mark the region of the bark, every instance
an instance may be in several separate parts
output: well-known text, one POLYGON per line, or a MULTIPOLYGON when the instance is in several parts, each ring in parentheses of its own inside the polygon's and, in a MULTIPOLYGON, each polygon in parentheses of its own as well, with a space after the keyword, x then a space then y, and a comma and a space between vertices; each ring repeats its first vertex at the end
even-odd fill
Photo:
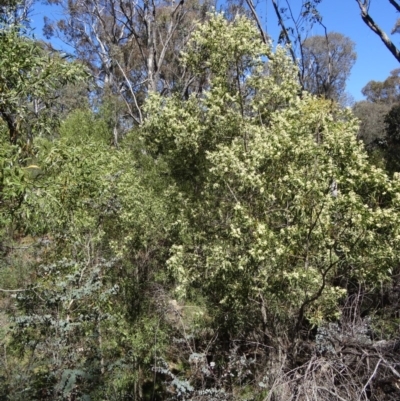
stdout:
POLYGON ((397 12, 400 12, 400 4, 398 3, 394 0, 389 0, 390 3, 396 8, 397 12))
MULTIPOLYGON (((100 93, 106 88, 114 95, 119 96, 124 101, 126 108, 123 113, 131 117, 131 124, 140 125, 143 118, 141 109, 145 98, 152 92, 167 93, 175 87, 180 87, 178 62, 171 55, 177 55, 186 42, 190 32, 196 25, 195 21, 199 12, 196 0, 188 4, 183 0, 167 3, 160 0, 144 0, 129 2, 122 0, 46 0, 53 4, 58 4, 64 11, 66 16, 59 21, 48 20, 46 24, 48 36, 56 35, 74 47, 78 56, 87 63, 96 79, 97 87, 100 93)), ((182 81, 187 81, 183 76, 182 81)))
POLYGON ((256 22, 262 39, 265 44, 267 45, 268 43, 268 38, 265 32, 262 27, 261 22, 255 9, 254 4, 252 0, 246 0, 246 4, 247 3, 256 22))
MULTIPOLYGON (((361 18, 370 29, 378 35, 387 48, 397 60, 400 63, 400 52, 397 48, 389 38, 385 32, 380 28, 369 14, 368 10, 369 6, 369 0, 361 1, 363 0, 356 0, 359 7, 361 11, 361 18)), ((396 10, 400 6, 393 0, 389 0, 391 4, 395 6, 396 10)))
POLYGON ((288 32, 284 22, 277 3, 276 0, 272 0, 272 2, 276 15, 278 19, 278 22, 282 29, 282 32, 285 38, 286 43, 290 45, 289 50, 294 63, 297 64, 297 59, 293 48, 293 44, 291 40, 288 32))
POLYGON ((14 145, 17 144, 19 134, 18 129, 18 124, 12 116, 8 113, 0 110, 0 117, 6 122, 9 133, 9 137, 10 143, 14 145))
POLYGON ((304 61, 304 43, 307 39, 310 33, 310 30, 314 24, 317 24, 324 28, 326 39, 327 37, 327 31, 325 26, 322 22, 322 18, 318 12, 317 7, 319 0, 301 0, 301 7, 298 15, 295 15, 291 3, 296 3, 289 0, 284 1, 285 6, 281 8, 278 0, 272 0, 273 7, 278 20, 278 23, 281 28, 281 32, 280 37, 286 44, 290 45, 289 50, 294 63, 299 67, 298 78, 299 76, 299 83, 304 91, 306 84, 305 80, 306 78, 305 74, 307 67, 304 61))

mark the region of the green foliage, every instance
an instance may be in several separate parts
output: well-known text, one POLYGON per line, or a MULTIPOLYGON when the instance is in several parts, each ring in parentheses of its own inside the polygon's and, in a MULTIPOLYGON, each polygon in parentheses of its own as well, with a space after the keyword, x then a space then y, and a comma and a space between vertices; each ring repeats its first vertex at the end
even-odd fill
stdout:
POLYGON ((117 400, 134 387, 137 391, 152 373, 150 369, 156 355, 160 354, 165 342, 165 331, 161 329, 157 309, 149 314, 154 301, 147 299, 151 292, 150 283, 157 279, 157 262, 166 251, 161 243, 168 237, 169 218, 158 194, 157 183, 159 179, 149 170, 141 175, 144 181, 152 182, 156 190, 143 186, 137 170, 146 163, 146 155, 133 161, 131 148, 117 150, 109 147, 109 129, 103 118, 88 111, 76 111, 61 125, 59 139, 51 141, 36 139, 34 170, 40 173, 34 176, 27 175, 23 198, 13 216, 22 231, 38 238, 33 289, 18 294, 14 321, 12 350, 22 356, 21 368, 26 375, 9 383, 16 392, 22 386, 26 387, 30 399, 66 399, 72 396, 90 396, 100 400, 106 394, 117 400), (149 346, 148 336, 157 332, 153 348, 149 346), (144 372, 130 377, 132 366, 144 372))
POLYGON ((386 127, 384 121, 386 115, 390 109, 389 105, 382 103, 375 103, 367 101, 360 101, 355 104, 353 108, 353 112, 360 120, 360 126, 358 138, 362 140, 368 149, 375 147, 381 141, 385 141, 386 131, 386 127))
MULTIPOLYGON (((18 384, 33 389, 46 390, 50 399, 65 399, 70 394, 84 394, 89 392, 91 388, 98 386, 98 377, 101 371, 103 358, 102 337, 107 330, 109 316, 107 312, 110 308, 113 296, 118 292, 118 285, 109 285, 110 270, 114 267, 114 262, 97 261, 82 263, 75 261, 60 260, 57 264, 40 266, 37 272, 37 286, 34 290, 18 294, 17 299, 19 312, 14 318, 13 340, 16 348, 23 355, 32 355, 25 383, 18 384), (30 371, 41 371, 44 382, 42 386, 35 375, 31 375, 30 371)), ((44 395, 38 398, 32 392, 29 399, 45 399, 44 395)))
POLYGON ((24 224, 28 224, 30 209, 22 210, 21 206, 34 191, 32 187, 32 181, 42 173, 35 163, 36 144, 34 142, 34 137, 46 135, 54 136, 58 121, 57 116, 52 115, 51 106, 56 96, 56 92, 68 83, 83 81, 87 76, 82 66, 74 63, 68 63, 55 56, 50 57, 39 43, 22 36, 18 27, 13 25, 4 27, 0 31, 0 52, 2 56, 0 63, 0 166, 0 236, 1 243, 11 240, 15 232, 22 233, 24 224))
POLYGON ((28 15, 31 5, 28 1, 22 0, 0 0, 0 30, 7 28, 11 26, 16 26, 20 25, 21 28, 29 26, 29 22, 28 15))
POLYGON ((7 125, 10 143, 17 144, 18 140, 23 144, 34 136, 46 133, 51 135, 55 125, 56 117, 41 110, 50 108, 55 91, 70 82, 78 82, 88 77, 80 64, 64 62, 60 57, 47 55, 39 44, 27 38, 21 37, 17 29, 9 28, 0 31, 0 52, 2 56, 0 63, 0 115, 7 125), (20 137, 23 132, 23 138, 20 137))
POLYGON ((399 88, 400 80, 400 69, 396 69, 391 72, 390 76, 383 81, 373 81, 368 82, 362 90, 363 95, 365 96, 369 102, 378 103, 382 103, 390 105, 400 100, 399 88))
POLYGON ((388 173, 392 174, 399 171, 400 165, 398 159, 398 128, 399 94, 400 70, 397 69, 392 71, 389 77, 382 82, 376 81, 369 81, 362 91, 367 98, 367 101, 357 103, 354 107, 354 112, 361 121, 359 135, 366 145, 372 157, 376 164, 384 166, 388 173))
POLYGON ((168 266, 176 278, 181 296, 197 287, 213 301, 223 315, 228 307, 233 321, 240 322, 236 311, 248 315, 256 308, 269 319, 292 321, 296 318, 299 326, 305 316, 315 326, 324 319, 337 318, 339 301, 346 293, 346 286, 338 284, 352 281, 367 282, 370 286, 389 277, 391 268, 397 261, 398 237, 398 183, 389 181, 382 171, 371 166, 362 148, 355 138, 356 123, 348 112, 338 110, 334 105, 304 95, 298 98, 295 71, 281 49, 273 55, 258 42, 238 41, 249 28, 249 22, 239 18, 229 24, 216 15, 194 35, 186 59, 211 69, 210 88, 201 99, 192 97, 187 103, 177 99, 163 100, 152 96, 147 105, 148 118, 145 127, 146 138, 168 162, 178 184, 186 181, 180 170, 190 171, 191 190, 184 186, 191 203, 185 203, 185 220, 180 221, 181 239, 174 247, 168 266), (253 74, 244 80, 249 98, 240 97, 240 88, 220 85, 229 68, 217 62, 216 49, 237 56, 236 43, 241 43, 240 60, 246 59, 245 71, 253 74), (264 54, 270 54, 267 73, 256 67, 264 54), (202 49, 211 49, 209 53, 199 50, 199 41, 202 49))
MULTIPOLYGON (((144 124, 117 141, 114 130, 126 130, 111 103, 104 102, 95 112, 83 108, 70 113, 53 136, 34 136, 29 159, 23 148, 3 134, 0 144, 0 219, 5 283, 1 293, 14 295, 6 300, 12 328, 6 322, 0 358, 0 398, 40 400, 255 399, 292 392, 293 376, 309 368, 299 367, 298 344, 313 335, 303 329, 329 328, 325 321, 346 321, 341 312, 345 297, 356 290, 376 294, 390 282, 393 270, 400 263, 400 182, 372 164, 356 136, 358 122, 350 112, 329 101, 300 92, 296 68, 282 47, 275 51, 256 38, 257 30, 249 20, 240 16, 229 22, 221 14, 214 14, 194 32, 180 61, 196 82, 203 82, 202 90, 185 97, 152 95, 146 100, 144 124), (19 261, 24 278, 7 277, 13 263, 19 261), (30 251, 20 253, 7 244, 29 242, 30 251), (274 385, 290 376, 284 387, 274 385)), ((57 75, 72 66, 55 63, 47 78, 42 75, 42 52, 36 52, 20 72, 10 76, 14 82, 0 98, 22 123, 19 138, 30 137, 29 98, 47 96, 51 89, 67 82, 57 75), (46 83, 41 90, 33 81, 33 70, 46 83), (23 97, 10 96, 17 86, 23 97)), ((311 344, 310 366, 324 366, 330 358, 311 344)), ((392 327, 389 308, 381 315, 375 314, 375 328, 392 327)), ((16 36, 14 45, 36 50, 32 43, 16 36)), ((333 366, 349 366, 346 359, 319 371, 333 372, 333 366)), ((6 118, 0 132, 10 133, 6 118)))
POLYGON ((80 109, 73 112, 61 123, 59 130, 59 134, 62 139, 70 142, 72 147, 78 144, 83 144, 91 141, 103 145, 108 145, 110 142, 111 134, 111 130, 103 116, 103 115, 98 116, 89 110, 84 110, 80 109))
POLYGON ((396 142, 400 142, 400 130, 399 126, 400 120, 400 105, 395 105, 389 112, 386 116, 385 118, 385 122, 387 126, 387 135, 390 141, 396 142))
POLYGON ((400 105, 396 103, 389 111, 386 115, 384 120, 386 128, 386 134, 383 141, 382 140, 381 146, 384 150, 387 164, 386 165, 387 170, 391 173, 399 172, 400 170, 399 148, 400 142, 400 132, 399 128, 400 118, 400 105))
POLYGON ((207 152, 215 150, 217 146, 229 142, 241 136, 245 147, 247 142, 246 135, 236 128, 245 123, 249 115, 256 115, 263 123, 268 124, 271 112, 289 104, 293 92, 299 89, 296 77, 296 69, 287 58, 283 49, 279 48, 275 54, 258 39, 249 40, 256 35, 256 29, 252 23, 245 18, 239 17, 229 24, 221 15, 216 15, 195 32, 183 57, 183 62, 197 74, 206 73, 211 87, 200 98, 193 94, 187 101, 182 101, 177 95, 167 99, 155 94, 150 97, 145 106, 147 117, 142 135, 153 155, 163 155, 164 160, 170 165, 172 174, 177 178, 177 185, 189 184, 192 188, 200 185, 208 169, 207 152), (268 72, 266 73, 262 58, 269 55, 268 72), (217 49, 223 53, 217 57, 217 49), (222 64, 221 57, 225 60, 222 64))

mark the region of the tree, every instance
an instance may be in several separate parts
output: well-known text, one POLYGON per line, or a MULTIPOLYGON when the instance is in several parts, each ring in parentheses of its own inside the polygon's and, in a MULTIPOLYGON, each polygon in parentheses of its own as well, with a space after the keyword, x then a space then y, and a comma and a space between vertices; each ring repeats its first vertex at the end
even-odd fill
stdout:
POLYGON ((387 128, 388 136, 394 140, 400 143, 400 105, 395 105, 390 111, 387 115, 385 119, 385 123, 387 124, 387 128))
POLYGON ((11 26, 18 27, 29 26, 29 21, 28 17, 34 0, 0 0, 0 29, 11 26))
MULTIPOLYGON (((317 7, 322 0, 302 1, 298 6, 287 0, 280 2, 272 0, 273 8, 281 31, 279 36, 278 43, 286 45, 293 62, 299 66, 298 78, 302 88, 314 94, 322 95, 328 98, 338 100, 342 96, 341 102, 345 103, 344 94, 345 82, 356 59, 354 44, 350 39, 338 33, 328 33, 317 7), (316 24, 323 28, 325 35, 308 37, 312 29, 316 24)), ((267 44, 267 37, 262 28, 260 20, 252 0, 247 0, 246 2, 254 19, 257 23, 262 40, 267 44)))
POLYGON ((366 97, 369 102, 378 103, 383 103, 389 105, 393 104, 400 101, 400 69, 396 69, 390 72, 390 76, 382 82, 378 81, 369 81, 366 85, 362 90, 362 94, 366 97))
POLYGON ((322 96, 328 99, 339 100, 344 93, 346 82, 350 74, 351 69, 356 61, 355 44, 347 37, 339 33, 331 32, 324 36, 315 36, 308 38, 302 43, 303 53, 303 58, 302 63, 304 67, 303 73, 303 80, 304 88, 311 93, 322 96))
MULTIPOLYGON (((29 232, 33 235, 37 234, 38 226, 27 228, 29 204, 38 188, 36 178, 44 174, 39 166, 33 163, 37 161, 40 139, 46 136, 54 139, 61 116, 55 115, 53 106, 60 91, 69 83, 82 82, 87 78, 87 74, 81 64, 67 62, 55 54, 50 54, 44 45, 24 36, 25 30, 18 24, 22 22, 19 5, 13 4, 17 7, 14 11, 13 18, 5 18, 1 21, 0 32, 0 51, 2 55, 0 62, 0 223, 0 246, 6 255, 12 251, 16 237, 25 235, 29 232)), ((39 366, 37 372, 30 377, 36 388, 43 377, 43 367, 39 366)), ((7 391, 15 385, 13 371, 1 372, 7 375, 7 391)), ((25 291, 1 288, 0 292, 20 293, 22 299, 26 295, 25 291)), ((32 389, 32 398, 40 399, 43 394, 32 389)), ((20 381, 25 383, 23 363, 20 367, 20 381)), ((46 381, 43 386, 49 385, 51 381, 46 381)), ((7 397, 2 391, 1 398, 7 397)), ((32 268, 30 261, 26 266, 32 268)))
MULTIPOLYGON (((394 44, 387 35, 374 20, 369 13, 369 11, 371 0, 356 0, 361 12, 361 17, 364 22, 372 31, 378 35, 387 48, 400 63, 400 52, 398 48, 394 44)), ((400 12, 400 4, 395 0, 388 0, 393 7, 395 8, 396 12, 400 12)), ((398 24, 397 22, 392 32, 393 33, 398 32, 398 24)))
POLYGON ((71 1, 48 1, 64 8, 65 17, 56 22, 45 19, 45 33, 50 37, 55 34, 59 35, 75 49, 76 56, 89 66, 97 82, 99 93, 108 90, 115 95, 120 96, 125 103, 127 112, 134 124, 143 123, 142 107, 144 100, 151 91, 166 94, 179 90, 183 95, 188 89, 192 79, 184 70, 177 68, 177 59, 180 51, 184 46, 194 27, 196 18, 204 18, 204 12, 208 6, 207 2, 202 3, 195 0, 183 1, 177 3, 160 1, 156 2, 144 1, 128 3, 121 0, 71 1))
POLYGON ((113 129, 111 107, 73 111, 61 124, 56 138, 35 137, 35 164, 23 168, 3 157, 4 150, 15 148, 6 137, 0 150, 7 196, 20 190, 19 182, 26 183, 20 204, 13 208, 12 220, 34 245, 24 249, 19 262, 30 266, 30 286, 0 288, 0 294, 12 300, 12 324, 0 348, 0 397, 18 400, 141 400, 152 399, 241 400, 245 399, 330 401, 366 399, 381 401, 383 384, 396 375, 399 358, 393 351, 399 326, 394 319, 373 315, 391 286, 394 298, 400 252, 400 181, 371 164, 356 136, 359 121, 335 102, 301 91, 297 68, 284 48, 274 50, 258 36, 259 28, 243 15, 229 19, 215 12, 197 26, 180 57, 180 66, 193 80, 186 96, 177 91, 168 95, 151 91, 143 103, 143 123, 126 134, 118 147, 110 147, 108 138, 113 129), (388 344, 382 342, 376 324, 392 323, 388 344), (18 181, 9 170, 16 165, 25 178, 18 181))
MULTIPOLYGON (((24 200, 14 214, 14 222, 18 222, 20 231, 34 239, 33 251, 28 263, 35 277, 31 286, 16 292, 16 307, 10 311, 13 326, 9 335, 13 338, 6 344, 9 361, 18 360, 18 371, 13 371, 13 363, 2 365, 1 375, 7 375, 7 383, 16 400, 63 400, 76 397, 90 397, 95 400, 141 399, 143 382, 154 376, 151 370, 154 353, 162 357, 164 333, 161 313, 163 300, 154 296, 154 285, 162 286, 155 277, 159 267, 164 268, 166 245, 173 214, 168 215, 166 202, 161 202, 157 187, 165 178, 151 170, 154 163, 144 170, 147 157, 139 150, 133 152, 134 138, 124 147, 110 149, 107 117, 88 111, 79 110, 70 114, 60 127, 58 137, 52 140, 40 138, 35 141, 38 151, 35 162, 41 173, 35 177, 28 177, 24 200), (155 332, 158 338, 151 344, 155 332)), ((12 295, 14 288, 7 288, 12 295)))
POLYGON ((83 82, 88 75, 80 64, 66 62, 57 55, 50 56, 40 43, 34 41, 24 36, 18 26, 11 25, 0 29, 0 52, 2 56, 0 63, 0 151, 2 161, 0 165, 0 198, 1 244, 4 240, 11 241, 16 225, 14 218, 21 206, 27 191, 31 185, 29 181, 29 171, 25 170, 28 160, 33 161, 35 157, 35 149, 34 138, 41 136, 54 136, 59 120, 52 110, 57 94, 67 83, 83 82))
POLYGON ((383 144, 382 144, 386 151, 385 154, 387 161, 387 170, 392 173, 400 171, 400 157, 399 153, 400 147, 400 104, 398 103, 392 107, 386 115, 384 121, 385 123, 386 133, 383 144))
MULTIPOLYGON (((321 0, 303 1, 302 0, 297 15, 293 6, 289 0, 285 0, 283 4, 276 1, 272 0, 273 7, 277 20, 279 26, 281 30, 279 36, 278 43, 283 44, 288 46, 288 50, 293 62, 299 66, 298 78, 301 86, 304 88, 304 75, 305 67, 303 49, 303 42, 315 24, 322 26, 326 33, 326 28, 322 22, 322 17, 318 11, 317 7, 321 0)), ((257 22, 258 28, 264 43, 266 43, 266 36, 262 29, 261 24, 252 0, 246 0, 253 17, 257 22)))
POLYGON ((390 109, 390 106, 383 103, 378 103, 367 101, 360 101, 355 104, 353 108, 353 113, 361 120, 358 136, 365 144, 368 147, 376 147, 378 143, 385 140, 386 133, 385 118, 390 109))
MULTIPOLYGON (((345 280, 362 280, 374 286, 373 277, 385 277, 385 268, 372 260, 383 261, 392 251, 386 247, 386 240, 376 230, 379 224, 384 224, 393 246, 397 247, 396 228, 389 219, 382 221, 381 214, 392 213, 397 198, 393 190, 383 205, 380 199, 388 189, 384 173, 370 166, 362 148, 355 139, 356 123, 346 112, 332 108, 331 103, 307 95, 299 100, 296 71, 280 50, 273 56, 260 41, 250 41, 247 37, 255 34, 255 27, 239 17, 230 25, 219 15, 201 27, 193 37, 186 58, 196 60, 195 65, 207 65, 214 73, 204 99, 192 98, 184 104, 177 99, 150 98, 147 108, 148 118, 145 125, 148 140, 169 164, 178 184, 185 178, 179 171, 182 165, 191 167, 190 186, 184 185, 190 204, 186 223, 182 222, 182 241, 176 244, 169 265, 176 276, 181 289, 187 291, 198 286, 216 304, 228 306, 220 309, 233 329, 251 309, 259 307, 260 325, 262 321, 269 341, 275 341, 270 322, 276 319, 277 326, 289 321, 299 330, 307 319, 315 324, 336 313, 339 300, 347 290, 335 284, 340 277, 345 280), (240 94, 240 86, 225 85, 227 65, 216 62, 222 57, 229 63, 229 54, 238 56, 254 66, 253 73, 246 80, 247 91, 256 95, 244 98, 240 94), (257 66, 265 51, 269 58, 267 76, 257 66), (365 188, 373 186, 380 195, 376 198, 365 188), (199 53, 199 49, 215 49, 210 52, 199 53), (375 252, 364 253, 374 244, 375 252), (241 54, 235 50, 240 42, 241 54)), ((395 260, 390 258, 385 260, 391 265, 395 260)))
MULTIPOLYGON (((176 184, 173 195, 176 203, 181 202, 181 213, 177 220, 179 235, 173 246, 167 266, 176 279, 176 292, 184 299, 205 298, 209 307, 205 313, 215 322, 211 326, 226 343, 242 344, 248 353, 250 341, 265 347, 268 362, 258 362, 269 369, 272 364, 283 370, 298 369, 301 342, 313 328, 323 327, 323 322, 339 319, 342 301, 358 286, 373 291, 377 282, 390 280, 391 271, 398 263, 400 217, 397 213, 399 182, 388 178, 384 172, 370 164, 363 147, 356 139, 357 122, 347 110, 343 110, 326 100, 305 94, 300 98, 296 68, 281 48, 274 55, 260 39, 252 40, 258 29, 244 18, 238 17, 230 23, 217 14, 195 32, 184 57, 185 64, 200 71, 210 70, 209 85, 201 97, 192 96, 185 103, 177 97, 165 99, 153 95, 146 104, 147 117, 142 133, 156 161, 165 161, 176 184), (236 80, 227 73, 233 64, 238 66, 236 80), (268 57, 267 69, 262 63, 268 57)), ((366 384, 371 374, 356 375, 350 386, 344 377, 334 384, 335 398, 316 384, 315 391, 308 399, 349 399, 352 387, 357 397, 364 397, 366 384)), ((287 397, 265 385, 269 397, 273 392, 278 399, 294 399, 288 389, 287 397)), ((268 381, 273 388, 276 381, 268 381)), ((302 386, 302 394, 308 390, 302 386)))
POLYGON ((1 69, 0 74, 0 118, 6 123, 8 130, 8 137, 11 144, 16 145, 19 141, 23 143, 32 142, 33 135, 43 133, 54 128, 55 118, 51 118, 46 114, 56 97, 56 91, 60 89, 67 84, 83 80, 87 75, 80 64, 66 62, 56 55, 51 56, 36 42, 20 35, 19 29, 12 28, 0 30, 0 51, 3 56, 0 62, 1 69))
POLYGON ((399 75, 400 69, 391 71, 390 76, 383 81, 369 81, 361 91, 368 100, 356 103, 353 109, 354 113, 361 121, 359 134, 359 138, 363 140, 372 156, 378 164, 384 165, 388 172, 392 174, 393 172, 398 171, 399 165, 397 159, 397 140, 393 134, 395 131, 395 124, 398 104, 400 100, 400 79, 399 75))

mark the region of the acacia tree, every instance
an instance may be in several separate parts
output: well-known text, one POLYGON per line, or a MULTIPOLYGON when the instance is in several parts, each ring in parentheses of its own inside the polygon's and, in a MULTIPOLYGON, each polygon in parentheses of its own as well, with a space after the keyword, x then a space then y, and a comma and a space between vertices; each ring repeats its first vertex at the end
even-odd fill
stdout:
MULTIPOLYGON (((65 400, 77 397, 98 400, 143 399, 143 381, 153 380, 152 364, 154 354, 161 355, 164 333, 160 327, 160 300, 150 298, 150 285, 156 285, 153 272, 159 268, 158 260, 163 253, 171 217, 166 211, 166 203, 160 202, 156 189, 162 179, 149 168, 143 169, 146 157, 142 152, 132 153, 132 142, 123 148, 110 148, 107 138, 109 131, 107 120, 89 111, 75 111, 61 124, 58 137, 50 141, 43 138, 36 140, 36 168, 42 172, 35 178, 27 174, 24 200, 13 214, 13 221, 18 223, 20 231, 34 238, 32 249, 26 251, 25 256, 35 255, 28 261, 34 276, 31 283, 26 289, 0 288, 0 294, 15 295, 15 307, 10 312, 13 327, 2 346, 1 359, 0 376, 7 378, 5 389, 0 385, 0 397, 5 397, 8 391, 12 392, 15 400, 65 400), (154 332, 158 333, 156 341, 152 341, 154 332)), ((19 190, 16 182, 6 175, 9 192, 19 190)))
MULTIPOLYGON (((288 358, 288 370, 296 365, 297 345, 306 328, 321 325, 325 319, 337 319, 340 314, 340 302, 357 282, 372 290, 378 282, 390 279, 390 271, 398 263, 399 235, 399 182, 389 180, 383 171, 372 166, 356 137, 357 123, 347 111, 333 106, 331 102, 305 94, 300 99, 296 68, 281 49, 274 54, 260 39, 252 40, 258 29, 247 20, 239 17, 230 23, 217 14, 194 34, 184 61, 200 75, 205 67, 211 71, 209 89, 200 97, 192 97, 185 103, 178 98, 163 99, 153 95, 145 106, 148 117, 144 125, 143 135, 157 160, 166 161, 176 182, 176 202, 182 202, 182 213, 177 223, 180 229, 180 237, 173 247, 168 266, 177 283, 177 293, 187 299, 199 293, 206 298, 221 336, 236 341, 252 338, 259 344, 292 356, 288 358), (237 66, 237 81, 227 82, 227 70, 231 64, 237 66), (266 56, 269 60, 266 74, 262 62, 266 56), (242 96, 244 86, 249 96, 242 96)), ((360 397, 364 394, 363 383, 357 390, 360 397)))
POLYGON ((28 159, 32 160, 35 155, 34 146, 34 138, 44 135, 53 135, 59 120, 52 112, 52 107, 58 90, 62 89, 67 84, 82 81, 88 76, 80 64, 67 62, 56 55, 51 56, 40 44, 24 36, 19 26, 13 24, 0 27, 0 52, 2 56, 0 63, 0 151, 1 156, 0 171, 0 218, 2 230, 2 235, 6 241, 12 240, 13 223, 14 213, 20 208, 29 185, 26 172, 22 169, 26 164, 28 159), (8 227, 12 227, 11 231, 4 235, 8 227))

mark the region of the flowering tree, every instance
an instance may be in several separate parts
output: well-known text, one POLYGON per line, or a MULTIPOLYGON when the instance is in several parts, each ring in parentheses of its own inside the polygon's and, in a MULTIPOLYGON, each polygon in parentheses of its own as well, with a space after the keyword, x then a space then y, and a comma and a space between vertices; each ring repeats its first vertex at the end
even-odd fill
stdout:
POLYGON ((399 183, 388 179, 384 172, 370 165, 366 153, 356 139, 357 123, 348 111, 304 93, 300 97, 295 69, 282 48, 275 52, 256 38, 256 28, 245 18, 237 18, 231 24, 218 14, 195 32, 184 58, 186 65, 198 74, 206 74, 209 86, 203 97, 192 97, 185 103, 176 98, 164 99, 152 96, 147 106, 148 118, 144 128, 145 136, 153 151, 168 161, 185 206, 179 225, 181 232, 180 241, 175 244, 168 266, 176 278, 181 295, 189 295, 195 287, 210 298, 231 328, 242 323, 249 327, 249 317, 258 310, 257 324, 262 325, 269 342, 283 326, 293 339, 306 322, 317 325, 325 319, 339 317, 339 303, 352 283, 361 282, 372 287, 388 277, 398 259, 399 235, 398 223, 399 183))

